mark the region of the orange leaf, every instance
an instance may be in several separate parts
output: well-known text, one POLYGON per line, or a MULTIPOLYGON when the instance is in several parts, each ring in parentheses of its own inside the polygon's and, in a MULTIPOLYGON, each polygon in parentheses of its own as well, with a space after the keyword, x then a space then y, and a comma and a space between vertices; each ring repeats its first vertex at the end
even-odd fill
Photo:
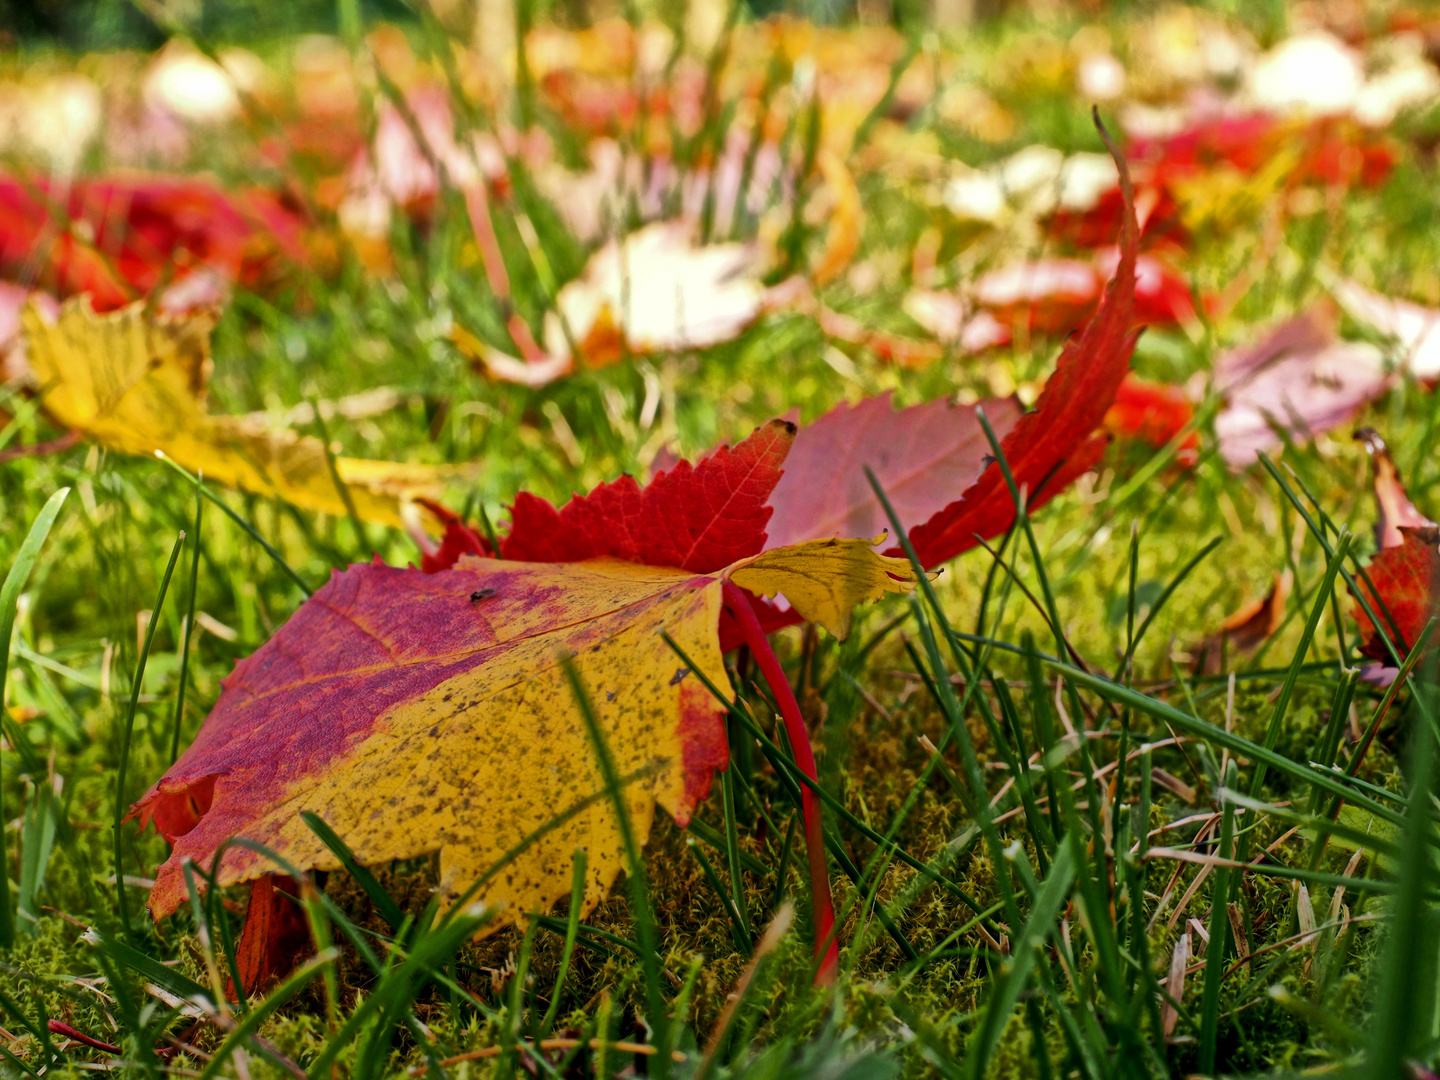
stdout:
POLYGON ((1276 575, 1271 588, 1263 598, 1251 598, 1223 621, 1218 631, 1190 650, 1196 657, 1195 671, 1212 675, 1221 672, 1223 655, 1227 647, 1242 653, 1252 652, 1277 631, 1281 625, 1293 582, 1293 575, 1287 570, 1276 575))

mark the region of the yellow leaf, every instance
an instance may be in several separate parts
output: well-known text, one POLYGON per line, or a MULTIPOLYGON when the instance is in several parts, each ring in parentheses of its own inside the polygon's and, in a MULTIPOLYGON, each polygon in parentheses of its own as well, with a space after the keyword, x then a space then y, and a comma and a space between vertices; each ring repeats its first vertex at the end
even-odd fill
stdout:
MULTIPOLYGON (((86 296, 66 302, 53 324, 32 302, 21 314, 27 354, 46 407, 55 420, 107 448, 146 456, 159 449, 190 471, 203 471, 205 479, 340 517, 348 512, 319 439, 270 430, 250 417, 211 416, 203 402, 211 369, 209 340, 216 316, 210 311, 172 318, 148 312, 142 302, 104 315, 95 315, 86 296)), ((398 527, 401 505, 417 497, 439 498, 448 482, 463 478, 471 470, 343 458, 336 458, 335 467, 361 519, 398 527)))
MULTIPOLYGON (((209 866, 217 847, 234 835, 264 844, 301 869, 337 867, 338 861, 299 817, 305 809, 320 815, 366 865, 439 853, 442 894, 450 903, 526 839, 534 839, 477 896, 504 912, 488 929, 549 906, 568 892, 572 853, 579 846, 588 850, 587 910, 602 899, 624 864, 615 810, 605 794, 590 739, 558 657, 572 655, 623 783, 625 807, 643 844, 657 803, 683 825, 729 757, 721 707, 704 684, 730 692, 718 642, 723 580, 727 573, 743 586, 785 591, 796 606, 842 629, 850 606, 908 586, 889 575, 910 573, 907 564, 877 555, 869 542, 839 540, 773 550, 721 573, 700 575, 603 559, 576 564, 542 564, 463 557, 453 569, 430 574, 373 564, 353 566, 331 578, 261 650, 237 666, 195 742, 134 809, 174 842, 148 903, 157 919, 184 903, 183 860, 209 866), (699 671, 688 668, 660 635, 664 630, 699 671)), ((228 847, 220 860, 220 884, 244 882, 275 870, 268 860, 248 849, 228 847)))
POLYGON ((819 540, 772 550, 736 564, 726 574, 738 586, 770 598, 781 593, 806 621, 817 623, 841 640, 848 635, 853 607, 876 600, 888 593, 906 592, 914 588, 915 580, 908 560, 879 555, 874 549, 884 538, 884 534, 872 540, 854 539, 819 540))

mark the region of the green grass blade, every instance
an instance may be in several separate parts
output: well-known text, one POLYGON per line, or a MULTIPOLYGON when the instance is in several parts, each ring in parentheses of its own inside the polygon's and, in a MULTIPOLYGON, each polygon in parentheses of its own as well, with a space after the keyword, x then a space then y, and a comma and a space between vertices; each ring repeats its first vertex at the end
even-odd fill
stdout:
MULTIPOLYGON (((51 495, 38 515, 21 545, 0 589, 0 702, 3 702, 18 599, 70 489, 62 488, 51 495)), ((11 908, 7 845, 0 845, 0 948, 8 949, 13 945, 15 936, 14 913, 11 908)), ((0 820, 5 820, 4 807, 0 806, 0 820)))
POLYGON ((177 760, 188 684, 190 651, 196 613, 198 581, 201 552, 200 540, 204 500, 199 493, 197 484, 193 542, 194 546, 188 593, 188 608, 180 655, 180 665, 170 751, 170 759, 172 763, 177 760))
MULTIPOLYGON (((1394 898, 1378 989, 1366 1075, 1382 1080, 1397 1080, 1412 1075, 1407 1063, 1412 1046, 1430 1033, 1431 1017, 1421 1010, 1433 996, 1435 965, 1434 947, 1421 945, 1433 934, 1433 900, 1426 897, 1435 874, 1431 845, 1434 829, 1429 811, 1435 782, 1436 742, 1433 726, 1418 707, 1411 710, 1410 795, 1401 834, 1401 855, 1397 874, 1399 889, 1394 898)), ((1421 684, 1420 692, 1436 698, 1434 684, 1428 680, 1421 684)))
MULTIPOLYGON (((622 783, 579 672, 571 657, 562 657, 562 667, 570 684, 590 738, 599 770, 615 811, 627 862, 627 879, 646 984, 647 1012, 646 1020, 659 1046, 668 1043, 668 1017, 661 991, 657 928, 649 900, 645 867, 624 801, 622 783)), ((651 1063, 655 1076, 662 1080, 668 1075, 670 1062, 657 1057, 651 1063)))
POLYGON ((1401 815, 1378 802, 1360 794, 1357 789, 1329 773, 1319 772, 1294 762, 1264 746, 1215 726, 1174 707, 1098 675, 1084 671, 1051 658, 1041 657, 1047 666, 1115 703, 1144 713, 1162 723, 1231 751, 1232 755, 1263 763, 1269 769, 1346 799, 1393 823, 1401 822, 1401 815))
POLYGON ((545 1038, 549 1033, 558 1014, 564 988, 577 940, 584 895, 588 857, 584 848, 577 848, 573 855, 572 886, 564 942, 552 993, 550 1004, 535 1033, 536 1040, 545 1038))
POLYGON ((84 935, 84 939, 117 963, 179 997, 192 1001, 202 1001, 214 1006, 212 992, 173 968, 163 964, 135 948, 95 927, 91 927, 84 935))
MULTIPOLYGON (((1219 1013, 1219 997, 1231 931, 1228 916, 1228 908, 1233 868, 1221 867, 1215 871, 1212 891, 1209 941, 1206 951, 1199 1040, 1199 1070, 1205 1074, 1213 1074, 1216 1065, 1219 1013)), ((1223 859, 1232 859, 1234 855, 1235 802, 1226 798, 1223 807, 1222 825, 1218 854, 1223 859)), ((1238 767, 1231 761, 1226 779, 1226 787, 1233 790, 1238 782, 1238 767)))
POLYGON ((398 932, 404 921, 404 914, 399 905, 368 869, 359 863, 350 849, 326 822, 313 812, 308 810, 300 812, 302 820, 341 863, 375 906, 392 931, 398 932))
POLYGON ((727 768, 720 776, 723 814, 725 825, 725 849, 728 865, 732 907, 739 919, 747 950, 753 934, 749 920, 745 895, 741 853, 738 834, 737 805, 734 773, 733 769, 727 768))
POLYGON ((123 728, 118 767, 116 772, 114 813, 112 825, 113 857, 117 895, 117 909, 123 933, 128 939, 131 934, 125 890, 122 853, 122 823, 126 806, 125 788, 135 717, 155 628, 160 619, 167 590, 186 535, 182 531, 175 542, 159 588, 157 598, 147 625, 131 688, 130 699, 123 728))
POLYGON ((972 1080, 984 1080, 1002 1034, 1026 985, 1037 960, 1043 943, 1053 930, 1062 907, 1068 898, 1076 873, 1076 859, 1071 840, 1067 837, 1061 841, 1039 895, 1013 944, 1010 957, 1002 964, 995 985, 988 995, 989 1003, 980 1025, 972 1039, 966 1061, 966 1075, 972 1080))
POLYGON ((47 868, 54 848, 58 826, 58 812, 54 787, 43 777, 36 785, 33 796, 26 808, 21 825, 21 858, 17 897, 17 924, 20 931, 34 936, 38 930, 39 894, 44 885, 47 868))

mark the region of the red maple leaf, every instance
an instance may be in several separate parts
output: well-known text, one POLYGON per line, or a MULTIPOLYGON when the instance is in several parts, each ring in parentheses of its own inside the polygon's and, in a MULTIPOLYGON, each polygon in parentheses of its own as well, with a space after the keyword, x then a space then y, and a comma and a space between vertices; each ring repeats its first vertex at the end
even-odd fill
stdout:
POLYGON ((1357 602, 1353 613, 1362 635, 1362 654, 1387 664, 1393 662, 1383 639, 1388 637, 1400 656, 1404 657, 1419 638, 1430 618, 1437 613, 1435 586, 1440 580, 1440 527, 1432 526, 1401 526, 1398 530, 1404 540, 1400 545, 1381 549, 1366 567, 1368 582, 1362 577, 1357 584, 1382 624, 1377 628, 1357 602))
POLYGON ((511 530, 500 545, 505 559, 533 562, 577 562, 604 556, 637 563, 710 573, 763 549, 772 511, 767 503, 796 434, 796 425, 785 420, 772 420, 733 448, 721 447, 695 465, 683 461, 642 487, 628 474, 573 499, 559 510, 541 498, 522 492, 513 503, 511 530))
MULTIPOLYGON (((510 534, 499 544, 503 558, 536 562, 574 562, 604 556, 704 573, 766 548, 813 539, 875 536, 889 526, 863 470, 870 466, 893 503, 923 563, 928 569, 1007 529, 1016 517, 1013 502, 974 409, 936 401, 896 411, 884 395, 853 406, 842 405, 802 430, 784 420, 771 421, 733 449, 720 448, 694 466, 681 462, 643 487, 627 475, 557 508, 524 492, 514 502, 510 534)), ((1019 485, 1026 489, 1033 509, 1056 495, 1096 463, 1109 438, 1097 432, 1116 397, 1134 345, 1137 239, 1132 188, 1123 161, 1116 152, 1128 212, 1115 273, 1091 321, 1066 345, 1034 411, 1023 416, 1010 398, 985 403, 986 414, 1019 485)), ((756 600, 756 611, 767 632, 798 621, 791 613, 756 600)), ((727 647, 739 642, 728 626, 721 629, 727 647)))
POLYGON ((88 292, 97 311, 111 310, 201 267, 230 282, 257 288, 275 274, 276 261, 304 261, 303 219, 273 194, 257 191, 229 194, 201 180, 164 178, 82 180, 58 190, 48 181, 0 177, 0 274, 30 273, 39 285, 63 297, 88 292))

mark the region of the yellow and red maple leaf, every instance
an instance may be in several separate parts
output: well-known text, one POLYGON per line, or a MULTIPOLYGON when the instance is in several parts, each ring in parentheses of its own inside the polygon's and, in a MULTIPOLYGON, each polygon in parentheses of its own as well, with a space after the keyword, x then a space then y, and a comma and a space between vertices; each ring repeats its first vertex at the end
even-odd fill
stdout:
MULTIPOLYGON (((205 866, 226 841, 237 836, 264 845, 301 869, 338 867, 338 860, 299 817, 307 809, 325 819, 364 864, 439 853, 443 893, 452 900, 523 840, 570 812, 495 878, 482 898, 505 907, 501 922, 546 908, 569 890, 570 856, 577 846, 589 851, 586 909, 601 899, 623 865, 618 820, 605 792, 584 724, 559 660, 573 657, 621 775, 626 809, 642 842, 658 804, 683 825, 728 759, 722 707, 704 685, 729 686, 717 635, 726 586, 785 597, 803 616, 844 635, 853 606, 912 586, 908 564, 875 553, 872 540, 829 540, 776 550, 704 574, 602 559, 576 564, 543 564, 465 557, 453 568, 431 574, 374 563, 337 572, 264 647, 236 667, 194 744, 131 810, 173 842, 171 855, 158 871, 148 907, 159 919, 184 900, 183 862, 191 858, 205 866), (663 630, 699 670, 690 670, 660 634, 663 630)), ((216 867, 221 885, 253 880, 275 869, 253 849, 226 847, 216 867)))

